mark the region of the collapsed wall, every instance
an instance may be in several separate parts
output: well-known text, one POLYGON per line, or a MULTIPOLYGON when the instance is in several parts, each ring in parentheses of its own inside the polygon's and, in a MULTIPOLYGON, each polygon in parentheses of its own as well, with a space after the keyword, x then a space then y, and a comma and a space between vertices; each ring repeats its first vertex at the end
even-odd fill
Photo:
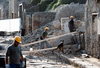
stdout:
MULTIPOLYGON (((62 9, 57 12, 55 16, 55 12, 51 13, 53 12, 37 12, 32 15, 32 33, 30 33, 23 37, 22 35, 22 44, 24 44, 34 42, 39 40, 39 38, 44 30, 46 30, 43 28, 47 27, 51 28, 50 29, 48 33, 50 34, 47 36, 51 37, 58 36, 64 34, 65 34, 65 32, 59 29, 61 29, 60 25, 61 27, 61 22, 59 20, 63 17, 68 17, 72 15, 71 13, 69 12, 75 13, 73 12, 75 11, 79 11, 81 17, 77 18, 79 17, 74 17, 77 19, 81 19, 79 18, 83 19, 84 15, 84 7, 83 9, 84 5, 85 4, 75 4, 71 5, 66 5, 62 6, 63 10, 62 12, 62 9), (68 11, 68 9, 69 7, 70 11, 68 11), (67 13, 64 12, 66 12, 67 10, 67 13), (82 16, 81 14, 82 11, 82 16), (56 18, 54 17, 56 16, 56 18), (55 21, 54 19, 55 18, 55 21)), ((57 39, 59 40, 54 40, 56 39, 48 41, 50 44, 50 45, 54 46, 52 45, 59 45, 57 44, 52 44, 55 43, 60 42, 60 38, 57 39)), ((82 21, 78 22, 81 23, 81 26, 79 25, 76 26, 77 28, 82 26, 83 23, 80 22, 82 21)), ((68 42, 72 42, 70 41, 70 37, 71 37, 73 36, 70 34, 72 36, 69 37, 68 35, 69 41, 65 43, 67 44, 68 42)), ((36 46, 37 47, 38 46, 39 48, 39 44, 36 44, 31 46, 36 46)), ((67 37, 64 39, 67 40, 67 37)), ((76 14, 73 15, 74 16, 76 14)))
POLYGON ((22 44, 30 43, 38 40, 42 33, 45 29, 45 27, 49 27, 50 28, 49 32, 54 32, 52 28, 52 24, 50 23, 45 24, 44 26, 42 26, 39 28, 35 30, 31 33, 30 33, 25 36, 20 37, 22 38, 22 44))

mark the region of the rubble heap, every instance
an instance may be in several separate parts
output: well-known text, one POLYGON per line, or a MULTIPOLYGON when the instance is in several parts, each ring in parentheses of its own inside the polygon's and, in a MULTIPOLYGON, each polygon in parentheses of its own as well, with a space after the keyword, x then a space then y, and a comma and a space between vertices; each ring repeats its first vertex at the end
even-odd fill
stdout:
POLYGON ((50 28, 49 33, 52 33, 53 31, 52 27, 52 23, 48 23, 44 26, 39 27, 41 28, 35 30, 31 33, 30 33, 25 36, 21 37, 22 39, 22 44, 30 43, 38 40, 44 30, 45 27, 49 27, 50 28))
MULTIPOLYGON (((76 27, 77 31, 80 31, 81 28, 84 32, 84 22, 81 22, 83 21, 84 15, 84 6, 86 5, 82 4, 68 4, 66 5, 62 5, 58 7, 58 8, 53 11, 53 12, 57 12, 56 15, 56 17, 54 21, 48 23, 43 26, 42 26, 38 29, 34 30, 33 32, 21 37, 22 39, 22 44, 25 44, 37 41, 39 40, 39 38, 44 30, 45 27, 49 27, 50 29, 48 33, 48 36, 51 37, 58 36, 64 34, 65 34, 65 32, 61 30, 61 23, 60 19, 63 17, 70 17, 68 16, 73 15, 75 18, 77 23, 75 23, 75 29, 76 27), (56 10, 59 9, 61 10, 56 10), (70 14, 69 12, 70 10, 70 14), (82 19, 82 21, 80 20, 82 19), (77 13, 78 12, 80 13, 77 13), (81 16, 78 16, 79 15, 81 16)), ((35 49, 39 49, 39 44, 33 44, 35 45, 31 45, 23 48, 23 50, 30 50, 30 48, 33 48, 33 51, 35 49)), ((52 44, 52 46, 56 44, 53 44, 54 40, 49 40, 48 42, 49 42, 51 46, 52 44)))
POLYGON ((54 10, 50 11, 53 12, 57 12, 56 15, 55 20, 60 20, 62 18, 66 17, 70 17, 72 15, 73 16, 78 20, 84 21, 84 17, 85 9, 85 4, 81 4, 77 3, 78 4, 70 3, 72 4, 62 5, 61 5, 54 10))

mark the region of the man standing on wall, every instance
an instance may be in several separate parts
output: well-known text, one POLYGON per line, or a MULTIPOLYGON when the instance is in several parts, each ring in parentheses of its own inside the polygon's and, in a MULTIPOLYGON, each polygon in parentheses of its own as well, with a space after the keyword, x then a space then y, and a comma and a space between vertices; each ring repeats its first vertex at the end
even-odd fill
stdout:
POLYGON ((6 54, 5 65, 6 63, 6 68, 21 68, 20 63, 20 58, 22 61, 22 68, 23 66, 24 68, 25 64, 22 54, 20 46, 18 46, 21 40, 22 39, 18 36, 16 36, 14 40, 13 46, 12 44, 10 47, 8 47, 6 54), (8 64, 8 56, 9 58, 10 64, 8 64))
POLYGON ((49 29, 50 28, 46 27, 45 30, 40 37, 40 40, 44 40, 44 42, 41 42, 40 44, 40 48, 41 50, 44 46, 44 43, 46 43, 47 47, 50 48, 49 43, 46 41, 45 40, 45 38, 47 38, 48 33, 47 33, 49 29))
POLYGON ((74 22, 76 21, 72 20, 75 18, 72 16, 70 16, 70 20, 71 19, 68 24, 68 26, 70 30, 70 32, 74 32, 75 31, 74 22))

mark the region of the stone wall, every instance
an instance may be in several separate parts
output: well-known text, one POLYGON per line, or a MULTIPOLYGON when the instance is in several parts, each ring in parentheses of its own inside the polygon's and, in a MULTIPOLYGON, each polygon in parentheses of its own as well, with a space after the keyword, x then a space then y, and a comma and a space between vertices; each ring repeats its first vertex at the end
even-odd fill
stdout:
POLYGON ((32 31, 33 31, 38 28, 45 25, 46 24, 53 21, 55 17, 55 14, 57 13, 49 12, 37 12, 33 14, 32 17, 32 31))
POLYGON ((29 15, 27 15, 26 18, 26 34, 33 32, 32 31, 32 21, 31 23, 32 19, 30 18, 33 18, 29 15))
POLYGON ((100 17, 100 1, 99 3, 95 1, 97 0, 87 0, 87 2, 85 8, 85 49, 88 54, 94 56, 92 57, 100 58, 100 45, 99 47, 100 44, 97 42, 99 42, 98 35, 97 31, 98 31, 97 25, 99 24, 97 24, 100 17))
POLYGON ((8 17, 8 7, 7 7, 9 2, 7 0, 6 2, 2 2, 2 4, 0 4, 0 19, 7 19, 8 17))
POLYGON ((18 16, 18 1, 16 0, 9 0, 9 17, 10 19, 15 18, 19 17, 18 16))
POLYGON ((25 29, 26 29, 26 13, 23 12, 22 15, 22 28, 25 29))

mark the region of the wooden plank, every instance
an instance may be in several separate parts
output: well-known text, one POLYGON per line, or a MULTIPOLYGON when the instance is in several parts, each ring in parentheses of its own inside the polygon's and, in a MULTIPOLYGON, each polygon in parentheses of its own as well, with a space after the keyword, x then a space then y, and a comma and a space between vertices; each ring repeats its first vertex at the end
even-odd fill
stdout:
MULTIPOLYGON (((22 51, 22 53, 30 53, 39 52, 51 50, 58 48, 56 47, 52 47, 52 48, 40 49, 42 50, 38 49, 40 50, 28 51, 22 51)), ((5 51, 0 51, 1 52, 0 55, 4 53, 2 52, 7 52, 5 51)))
MULTIPOLYGON (((74 32, 73 32, 61 35, 57 36, 51 38, 45 39, 47 41, 53 39, 59 38, 63 36, 69 35, 70 34, 74 34, 78 32, 76 31, 74 32)), ((26 44, 20 46, 23 47, 31 45, 42 42, 45 40, 41 40, 39 41, 38 41, 26 44)))
POLYGON ((48 48, 39 50, 29 51, 22 51, 23 55, 25 53, 30 53, 39 52, 52 50, 57 48, 58 47, 54 47, 52 48, 48 48))

